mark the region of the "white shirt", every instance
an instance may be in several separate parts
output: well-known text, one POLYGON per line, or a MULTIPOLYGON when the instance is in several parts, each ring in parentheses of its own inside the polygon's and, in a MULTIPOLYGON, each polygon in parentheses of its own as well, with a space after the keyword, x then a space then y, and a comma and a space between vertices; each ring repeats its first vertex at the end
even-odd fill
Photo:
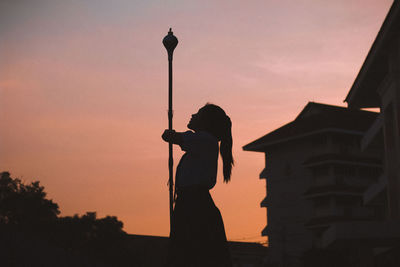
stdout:
POLYGON ((176 176, 176 186, 180 188, 199 185, 201 186, 205 186, 210 189, 214 187, 216 183, 218 158, 218 154, 219 150, 218 141, 214 136, 204 131, 196 132, 189 131, 182 133, 182 140, 181 149, 186 152, 182 157, 177 167, 176 176))

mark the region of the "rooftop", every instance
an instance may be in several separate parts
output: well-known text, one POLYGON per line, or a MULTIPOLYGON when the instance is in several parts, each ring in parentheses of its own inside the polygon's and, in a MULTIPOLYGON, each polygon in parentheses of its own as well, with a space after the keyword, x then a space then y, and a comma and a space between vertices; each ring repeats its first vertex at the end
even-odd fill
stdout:
POLYGON ((395 46, 397 44, 394 40, 399 35, 400 23, 400 1, 393 1, 392 7, 388 13, 373 44, 350 90, 345 100, 344 101, 348 103, 349 107, 355 108, 380 107, 380 99, 377 90, 379 86, 384 79, 388 70, 388 60, 391 55, 390 54, 391 46, 395 46))
POLYGON ((242 150, 251 151, 265 152, 267 148, 273 145, 295 139, 323 132, 342 132, 361 135, 366 131, 376 118, 378 113, 367 111, 350 109, 343 107, 335 106, 312 102, 309 102, 300 113, 295 120, 277 129, 254 141, 244 146, 242 150))

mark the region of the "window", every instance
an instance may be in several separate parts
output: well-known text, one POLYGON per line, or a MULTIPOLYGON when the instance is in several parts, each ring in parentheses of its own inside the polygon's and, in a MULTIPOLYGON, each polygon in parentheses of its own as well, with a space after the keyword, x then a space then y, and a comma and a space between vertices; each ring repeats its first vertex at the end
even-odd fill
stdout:
POLYGON ((329 171, 327 166, 318 166, 313 169, 313 173, 314 177, 324 176, 328 175, 329 171))
POLYGON ((336 165, 334 168, 334 170, 335 176, 340 177, 354 177, 356 174, 356 170, 354 166, 346 165, 336 165))

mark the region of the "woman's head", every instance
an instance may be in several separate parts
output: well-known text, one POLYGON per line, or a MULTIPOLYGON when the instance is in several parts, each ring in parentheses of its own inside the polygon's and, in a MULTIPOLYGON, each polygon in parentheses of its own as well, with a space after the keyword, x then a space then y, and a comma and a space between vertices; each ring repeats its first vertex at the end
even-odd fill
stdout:
POLYGON ((207 104, 200 109, 196 114, 192 114, 192 117, 188 125, 187 125, 189 129, 196 131, 206 131, 212 134, 219 140, 221 140, 226 131, 226 128, 229 128, 231 125, 230 119, 226 114, 223 109, 216 105, 212 104, 207 104))
POLYGON ((195 131, 206 131, 215 136, 221 143, 220 147, 220 151, 223 161, 224 182, 230 182, 231 170, 233 165, 232 146, 233 143, 232 138, 231 130, 232 124, 230 118, 228 117, 223 109, 216 105, 207 103, 206 105, 199 109, 199 111, 195 114, 193 114, 191 119, 187 126, 191 129, 195 131))

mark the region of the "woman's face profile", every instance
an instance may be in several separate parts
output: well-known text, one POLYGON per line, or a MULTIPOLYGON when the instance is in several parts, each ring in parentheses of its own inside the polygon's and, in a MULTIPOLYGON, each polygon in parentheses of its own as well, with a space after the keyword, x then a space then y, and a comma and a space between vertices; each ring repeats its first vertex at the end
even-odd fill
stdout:
POLYGON ((202 109, 199 109, 199 111, 197 113, 193 114, 187 126, 190 129, 196 131, 201 130, 202 128, 204 113, 202 109))

